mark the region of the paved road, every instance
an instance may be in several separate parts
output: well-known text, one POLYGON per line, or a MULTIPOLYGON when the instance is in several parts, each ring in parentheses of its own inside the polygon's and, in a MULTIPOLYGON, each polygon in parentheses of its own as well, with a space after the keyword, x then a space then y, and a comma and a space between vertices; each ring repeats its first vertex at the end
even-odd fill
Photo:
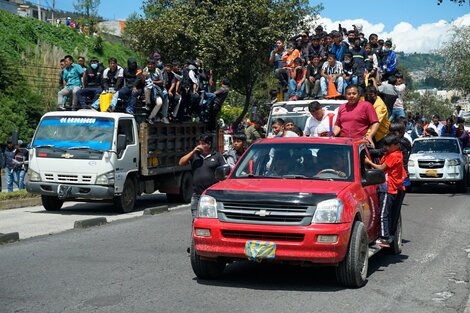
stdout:
POLYGON ((469 296, 470 250, 470 218, 469 195, 455 194, 445 186, 437 189, 420 189, 418 193, 408 195, 403 208, 404 240, 403 255, 395 256, 380 253, 371 259, 367 285, 360 289, 345 289, 336 285, 332 270, 323 268, 305 268, 240 262, 229 266, 224 277, 218 281, 199 281, 193 274, 186 249, 189 243, 191 218, 187 207, 159 215, 135 218, 85 230, 74 230, 54 235, 23 240, 17 243, 0 246, 0 312, 243 312, 424 312, 462 312, 469 296))

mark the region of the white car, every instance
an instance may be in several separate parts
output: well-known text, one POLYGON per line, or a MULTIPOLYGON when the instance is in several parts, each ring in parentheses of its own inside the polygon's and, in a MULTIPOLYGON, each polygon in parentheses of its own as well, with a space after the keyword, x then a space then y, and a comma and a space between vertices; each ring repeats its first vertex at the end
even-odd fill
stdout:
POLYGON ((457 138, 447 137, 423 137, 414 140, 408 164, 409 178, 412 185, 408 188, 411 190, 413 186, 418 186, 424 183, 447 183, 454 184, 459 192, 465 192, 470 180, 469 172, 467 162, 467 156, 463 151, 460 142, 457 138))

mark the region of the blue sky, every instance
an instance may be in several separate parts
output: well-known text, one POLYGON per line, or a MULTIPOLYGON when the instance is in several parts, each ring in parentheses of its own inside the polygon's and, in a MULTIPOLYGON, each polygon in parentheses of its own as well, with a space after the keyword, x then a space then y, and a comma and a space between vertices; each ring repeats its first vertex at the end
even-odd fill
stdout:
MULTIPOLYGON (((363 26, 363 31, 367 36, 371 33, 377 33, 381 39, 390 39, 394 42, 396 51, 411 52, 430 52, 439 48, 449 39, 448 35, 453 25, 470 25, 470 6, 467 1, 462 7, 448 0, 443 0, 442 5, 437 5, 437 0, 355 0, 351 1, 343 0, 323 0, 324 10, 320 12, 320 19, 315 23, 322 25, 328 31, 335 30, 340 22, 346 29, 351 29, 353 25, 359 24, 363 26)), ((133 12, 141 13, 142 0, 101 0, 99 14, 107 20, 125 19, 133 12)), ((56 9, 74 10, 73 5, 74 0, 56 0, 56 9)), ((42 5, 49 6, 53 0, 40 0, 42 5)), ((321 2, 310 0, 313 6, 321 2)))

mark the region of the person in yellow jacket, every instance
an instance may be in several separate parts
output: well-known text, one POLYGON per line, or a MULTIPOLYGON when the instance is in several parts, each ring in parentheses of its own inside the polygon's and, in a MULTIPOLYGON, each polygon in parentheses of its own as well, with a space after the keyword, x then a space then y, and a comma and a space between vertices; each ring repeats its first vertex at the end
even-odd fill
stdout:
POLYGON ((383 100, 378 96, 378 91, 376 87, 372 85, 368 85, 365 90, 365 100, 372 104, 377 114, 379 121, 379 127, 374 137, 375 148, 380 148, 382 145, 382 141, 386 134, 388 134, 390 124, 387 107, 383 100))

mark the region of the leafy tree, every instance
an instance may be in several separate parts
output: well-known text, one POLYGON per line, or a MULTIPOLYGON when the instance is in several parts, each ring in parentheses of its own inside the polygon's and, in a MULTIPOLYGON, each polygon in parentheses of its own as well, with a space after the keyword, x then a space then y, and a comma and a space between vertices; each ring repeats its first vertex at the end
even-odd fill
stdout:
POLYGON ((442 77, 448 87, 459 89, 467 94, 470 93, 470 25, 452 28, 451 40, 443 45, 445 46, 437 52, 445 57, 442 64, 441 68, 439 69, 440 75, 434 77, 442 77))
POLYGON ((146 18, 134 17, 129 21, 125 31, 125 38, 135 50, 147 54, 156 50, 160 52, 166 62, 176 57, 184 59, 197 57, 203 60, 205 65, 213 70, 217 76, 226 76, 230 79, 232 88, 244 96, 243 111, 234 124, 238 124, 248 111, 251 103, 253 93, 262 76, 272 70, 267 62, 270 50, 278 37, 289 37, 303 29, 314 16, 322 9, 321 5, 311 6, 308 0, 203 0, 196 1, 182 0, 171 1, 163 0, 146 0, 143 7, 146 18))
POLYGON ((407 95, 406 104, 406 108, 407 112, 413 113, 420 112, 421 116, 425 117, 429 120, 433 114, 438 114, 443 119, 452 115, 453 109, 447 104, 442 100, 438 98, 430 92, 426 92, 422 95, 416 92, 411 94, 407 95))
MULTIPOLYGON (((457 4, 460 6, 464 5, 467 1, 468 0, 451 0, 449 1, 457 4)), ((443 2, 443 0, 437 0, 437 5, 441 5, 443 2)), ((470 2, 469 0, 469 4, 470 6, 470 2)))
POLYGON ((83 14, 85 17, 85 22, 89 23, 90 25, 90 32, 92 33, 95 29, 95 25, 97 24, 98 20, 98 8, 100 4, 100 0, 76 0, 73 4, 75 9, 78 13, 83 14))

